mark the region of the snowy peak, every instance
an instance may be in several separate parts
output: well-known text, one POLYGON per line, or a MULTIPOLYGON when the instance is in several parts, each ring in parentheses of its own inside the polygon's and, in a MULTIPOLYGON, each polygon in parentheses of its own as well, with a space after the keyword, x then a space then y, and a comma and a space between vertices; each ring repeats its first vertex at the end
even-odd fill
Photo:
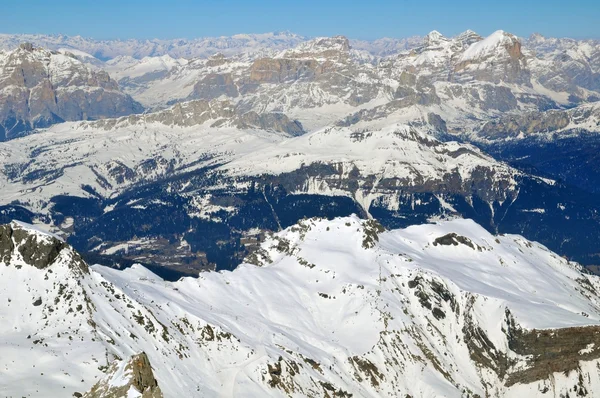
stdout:
POLYGON ((468 30, 464 32, 455 37, 454 40, 455 40, 463 44, 464 48, 467 48, 473 44, 483 40, 483 39, 480 35, 475 32, 471 30, 468 30))
POLYGON ((51 84, 55 86, 82 86, 99 87, 110 90, 118 89, 116 82, 112 81, 105 72, 96 72, 91 70, 71 53, 65 52, 49 51, 40 47, 35 47, 30 43, 22 43, 18 48, 7 53, 5 61, 0 64, 2 71, 0 84, 4 86, 11 84, 22 84, 29 89, 38 85, 45 79, 49 79, 51 84))
POLYGON ((472 42, 458 57, 454 65, 454 77, 457 81, 480 80, 496 83, 515 83, 527 87, 531 87, 531 70, 528 66, 528 59, 523 53, 520 41, 515 35, 499 30, 482 40, 472 42))
POLYGON ((528 41, 533 42, 542 42, 546 41, 546 37, 545 36, 541 34, 536 32, 537 33, 532 33, 528 39, 528 41))
POLYGON ((435 30, 433 30, 425 36, 424 41, 424 45, 427 46, 432 46, 440 44, 440 43, 448 41, 449 40, 445 37, 439 32, 435 30))
POLYGON ((515 35, 499 30, 482 40, 472 44, 462 55, 460 59, 462 62, 479 60, 480 61, 492 57, 502 55, 503 50, 513 59, 519 59, 523 57, 521 50, 521 42, 515 35))

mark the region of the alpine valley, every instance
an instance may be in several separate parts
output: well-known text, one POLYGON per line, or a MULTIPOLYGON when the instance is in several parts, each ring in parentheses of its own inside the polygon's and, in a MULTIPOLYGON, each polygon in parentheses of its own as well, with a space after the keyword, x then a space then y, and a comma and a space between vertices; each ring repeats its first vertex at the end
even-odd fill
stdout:
POLYGON ((451 38, 434 31, 424 37, 367 41, 336 37, 307 38, 287 32, 187 40, 101 41, 79 37, 0 34, 0 396, 159 397, 269 396, 320 397, 551 397, 600 396, 600 290, 598 238, 600 234, 600 40, 557 39, 535 35, 524 39, 500 30, 485 38, 470 30, 451 38))

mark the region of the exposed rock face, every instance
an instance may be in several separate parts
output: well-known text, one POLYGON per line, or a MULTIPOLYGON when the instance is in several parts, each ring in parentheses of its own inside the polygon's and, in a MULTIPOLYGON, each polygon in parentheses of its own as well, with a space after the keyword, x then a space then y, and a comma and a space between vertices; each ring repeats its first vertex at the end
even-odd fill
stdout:
POLYGON ((78 60, 72 54, 52 52, 37 48, 26 42, 16 50, 6 53, 0 53, 0 124, 0 141, 16 137, 36 128, 45 127, 58 122, 80 120, 90 120, 125 115, 142 111, 142 107, 129 96, 120 92, 117 83, 111 79, 107 73, 102 71, 95 72, 78 60))
POLYGON ((595 104, 588 105, 566 110, 551 110, 544 112, 534 112, 524 113, 517 115, 509 115, 487 122, 477 129, 474 139, 481 139, 489 141, 501 140, 509 138, 516 138, 521 139, 533 137, 542 139, 568 137, 578 131, 584 130, 593 131, 599 127, 600 115, 600 108, 595 104))
POLYGON ((211 73, 195 84, 193 91, 189 98, 199 98, 209 100, 217 98, 221 96, 233 97, 237 97, 239 93, 231 75, 232 74, 221 74, 211 73))
POLYGON ((273 113, 259 114, 253 111, 239 115, 234 122, 238 128, 244 129, 249 128, 259 128, 263 130, 270 130, 287 133, 293 136, 301 135, 305 133, 300 122, 294 120, 290 120, 287 116, 281 113, 273 113))
POLYGON ((234 126, 240 129, 258 129, 286 133, 292 135, 300 135, 304 133, 302 126, 298 121, 292 120, 282 113, 263 113, 259 114, 253 111, 246 112, 227 100, 194 100, 183 103, 179 103, 166 110, 154 113, 142 115, 133 115, 117 119, 108 119, 95 122, 93 126, 105 129, 111 129, 133 125, 139 125, 143 126, 149 123, 159 123, 170 126, 188 127, 210 123, 210 127, 234 126))
MULTIPOLYGON (((54 236, 40 233, 26 224, 14 222, 10 224, 0 225, 0 260, 8 265, 13 262, 24 263, 39 269, 45 269, 53 264, 63 250, 71 252, 72 250, 65 242, 54 236)), ((72 252, 69 267, 78 272, 88 273, 88 267, 77 253, 72 252)))
POLYGON ((67 247, 65 243, 53 237, 44 237, 43 239, 39 239, 38 235, 32 234, 25 229, 17 228, 12 231, 12 235, 13 241, 24 261, 28 264, 40 269, 44 268, 51 264, 56 258, 61 250, 67 247))
POLYGON ((14 249, 14 244, 12 240, 12 229, 10 225, 2 225, 0 228, 0 261, 5 263, 9 263, 12 253, 14 249))
POLYGON ((311 79, 322 72, 322 67, 314 60, 275 59, 266 58, 254 61, 250 69, 249 81, 252 83, 280 83, 289 82, 301 79, 311 79))
MULTIPOLYGON (((600 326, 588 326, 580 327, 545 330, 523 330, 517 327, 510 330, 509 341, 509 348, 516 353, 530 358, 529 363, 530 368, 510 374, 507 381, 508 386, 520 383, 525 384, 546 379, 554 372, 566 374, 579 371, 580 361, 588 361, 600 358, 600 326)), ((579 385, 577 389, 581 397, 592 391, 585 391, 585 387, 579 385)))
POLYGON ((143 352, 133 356, 126 362, 122 361, 113 364, 106 377, 102 380, 95 384, 89 392, 83 395, 84 398, 114 398, 129 397, 152 398, 163 398, 163 394, 153 373, 147 354, 143 352))

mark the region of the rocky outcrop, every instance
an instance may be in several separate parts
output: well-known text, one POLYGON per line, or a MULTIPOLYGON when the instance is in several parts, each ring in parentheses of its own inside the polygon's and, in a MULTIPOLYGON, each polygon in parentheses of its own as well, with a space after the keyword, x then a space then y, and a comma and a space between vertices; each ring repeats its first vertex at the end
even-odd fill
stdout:
POLYGON ((12 229, 10 225, 0 225, 0 261, 6 264, 9 264, 14 248, 14 244, 12 240, 12 229))
POLYGON ((318 38, 304 43, 293 49, 286 51, 274 58, 263 58, 255 60, 252 64, 249 71, 249 83, 259 84, 268 83, 280 83, 293 82, 298 80, 311 81, 323 74, 340 68, 340 64, 348 63, 350 47, 348 39, 342 36, 338 36, 331 38, 318 38))
POLYGON ((110 368, 106 377, 94 385, 90 391, 83 395, 84 398, 112 398, 129 397, 152 398, 163 398, 162 392, 154 375, 147 354, 143 352, 133 356, 127 362, 123 361, 113 363, 110 368))
POLYGON ((547 379, 554 373, 569 374, 578 370, 582 361, 590 361, 600 359, 600 326, 587 326, 558 329, 540 330, 525 330, 513 327, 509 331, 509 347, 512 351, 529 359, 527 368, 510 373, 506 385, 510 386, 518 383, 526 384, 541 380, 547 379))
POLYGON ((63 250, 71 252, 68 267, 79 272, 88 273, 88 267, 81 257, 67 244, 56 236, 39 232, 32 227, 23 223, 14 222, 10 224, 0 225, 0 261, 9 266, 12 262, 18 267, 24 264, 40 269, 45 269, 53 265, 63 250))
POLYGON ((261 84, 268 83, 282 83, 294 81, 301 79, 311 79, 323 72, 322 68, 317 61, 312 60, 280 59, 265 58, 254 61, 250 69, 249 82, 261 84))
POLYGON ((108 119, 95 122, 92 126, 108 130, 133 124, 143 125, 151 123, 159 123, 170 126, 189 127, 209 123, 210 127, 234 126, 241 129, 258 129, 286 133, 292 135, 300 135, 304 133, 302 126, 298 121, 290 119, 282 113, 258 113, 253 111, 247 112, 226 100, 194 100, 183 103, 179 103, 168 109, 154 113, 142 115, 133 115, 117 119, 108 119))
POLYGON ((305 133, 301 124, 301 123, 296 120, 291 120, 285 115, 281 113, 271 113, 259 114, 253 111, 238 115, 234 120, 234 124, 240 129, 257 128, 264 130, 270 130, 280 132, 284 132, 293 136, 301 135, 305 133))
POLYGON ((489 141, 503 140, 509 138, 527 138, 534 137, 546 139, 551 137, 558 138, 562 136, 567 137, 580 131, 593 131, 598 128, 600 117, 600 109, 596 104, 591 104, 567 110, 551 110, 544 112, 534 112, 524 113, 517 115, 509 115, 493 120, 487 122, 477 129, 476 134, 476 139, 481 139, 489 141))
POLYGON ((15 50, 5 54, 0 54, 0 125, 0 141, 17 137, 37 128, 41 128, 63 121, 88 120, 119 116, 140 112, 143 108, 129 96, 120 92, 117 83, 111 79, 106 72, 92 70, 69 53, 61 53, 48 51, 35 47, 29 43, 25 43, 15 50))
POLYGON ((240 94, 231 75, 232 74, 224 74, 210 73, 194 85, 194 88, 190 98, 199 98, 209 100, 221 97, 221 96, 232 97, 236 97, 240 94))

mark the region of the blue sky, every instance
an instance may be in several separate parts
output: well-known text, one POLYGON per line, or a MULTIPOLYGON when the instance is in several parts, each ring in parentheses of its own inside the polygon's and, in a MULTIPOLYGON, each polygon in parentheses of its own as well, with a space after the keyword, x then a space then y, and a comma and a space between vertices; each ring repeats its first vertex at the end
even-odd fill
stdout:
POLYGON ((483 35, 502 29, 523 36, 536 32, 549 36, 591 37, 600 38, 600 0, 501 0, 497 1, 451 0, 410 0, 332 1, 299 0, 293 1, 253 0, 192 1, 188 0, 95 0, 1 0, 3 4, 0 10, 0 33, 37 33, 77 35, 102 39, 121 38, 188 38, 288 30, 305 36, 327 36, 342 34, 352 38, 367 39, 421 35, 435 29, 450 37, 470 28, 483 35))

